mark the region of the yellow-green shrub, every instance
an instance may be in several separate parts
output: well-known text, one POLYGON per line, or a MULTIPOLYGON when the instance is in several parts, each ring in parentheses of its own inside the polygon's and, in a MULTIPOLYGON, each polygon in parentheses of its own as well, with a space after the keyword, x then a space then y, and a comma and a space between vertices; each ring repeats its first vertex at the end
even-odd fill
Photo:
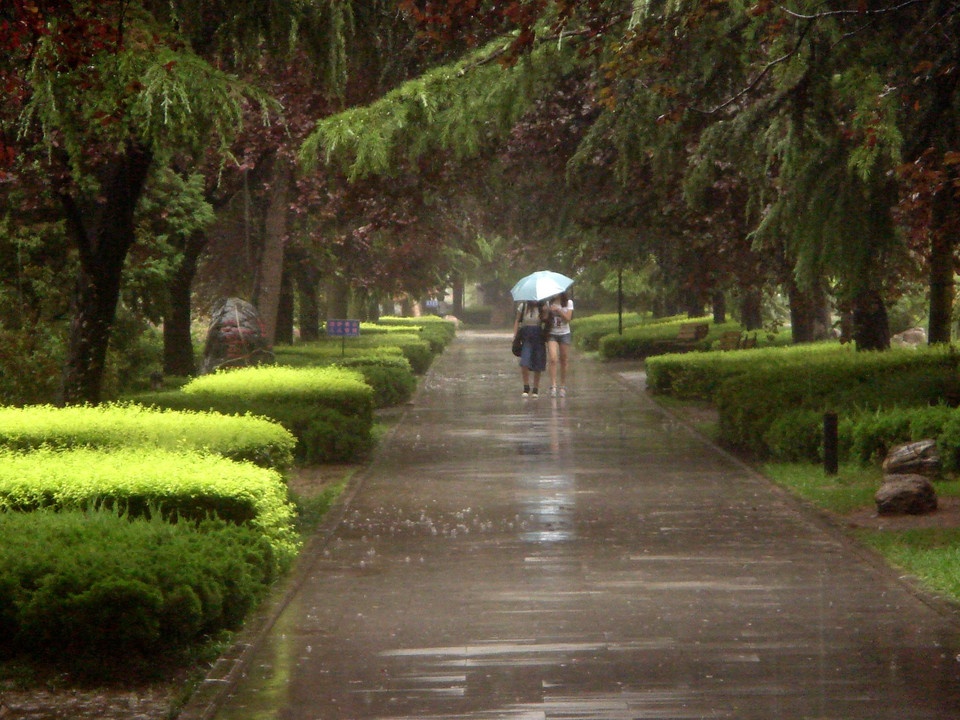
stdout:
POLYGON ((48 405, 27 406, 22 408, 0 407, 0 446, 12 449, 28 449, 43 446, 62 448, 85 446, 102 448, 127 446, 201 450, 237 460, 248 460, 264 467, 287 468, 292 464, 296 439, 277 422, 249 415, 233 416, 210 412, 195 412, 149 409, 139 405, 75 406, 60 408, 48 405))
POLYGON ((65 450, 41 449, 24 452, 0 449, 0 511, 34 511, 44 508, 65 509, 118 508, 135 518, 158 512, 165 518, 199 521, 207 517, 216 517, 239 524, 247 524, 262 534, 274 548, 278 563, 285 565, 294 557, 299 543, 294 526, 294 509, 288 498, 285 483, 277 471, 208 454, 147 448, 117 448, 106 450, 83 448, 65 450))

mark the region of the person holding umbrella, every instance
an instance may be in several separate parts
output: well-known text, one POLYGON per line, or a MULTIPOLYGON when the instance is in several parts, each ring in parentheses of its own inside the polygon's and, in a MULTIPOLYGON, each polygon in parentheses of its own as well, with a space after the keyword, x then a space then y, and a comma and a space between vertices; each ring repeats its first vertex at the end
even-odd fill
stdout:
POLYGON ((546 349, 542 326, 546 320, 544 303, 535 301, 524 301, 518 309, 514 325, 514 336, 519 332, 522 343, 521 353, 519 361, 523 386, 522 396, 537 398, 539 394, 539 385, 542 372, 546 369, 546 349), (530 380, 532 372, 533 378, 532 388, 530 380))
POLYGON ((574 306, 573 302, 565 291, 548 300, 546 311, 549 328, 549 334, 547 340, 547 350, 550 381, 550 397, 566 397, 566 379, 569 349, 572 341, 570 322, 572 318, 574 306), (559 386, 558 382, 558 367, 559 369, 559 386))
MULTIPOLYGON (((545 309, 544 317, 548 328, 546 347, 551 379, 551 396, 565 396, 567 360, 571 336, 569 324, 573 314, 573 304, 565 292, 574 281, 570 278, 557 272, 547 271, 537 271, 519 280, 510 291, 514 300, 539 303, 549 298, 550 302, 545 309), (560 387, 556 386, 559 366, 560 387)), ((519 313, 514 332, 521 327, 520 321, 528 310, 519 313)), ((524 375, 525 389, 527 385, 527 376, 524 375)), ((521 368, 524 362, 521 355, 521 368)))

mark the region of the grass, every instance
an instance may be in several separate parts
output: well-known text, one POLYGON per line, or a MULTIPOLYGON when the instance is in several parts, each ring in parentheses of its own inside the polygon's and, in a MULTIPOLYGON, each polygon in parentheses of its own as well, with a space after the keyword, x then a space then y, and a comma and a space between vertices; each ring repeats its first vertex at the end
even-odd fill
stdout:
MULTIPOLYGON (((879 530, 857 529, 850 531, 856 540, 878 552, 890 566, 914 577, 921 587, 960 605, 960 528, 879 530)), ((878 466, 847 463, 841 465, 836 475, 827 475, 820 465, 805 463, 766 463, 758 469, 773 482, 814 506, 842 517, 862 508, 875 507, 875 493, 882 481, 882 472, 878 466)), ((707 437, 716 437, 708 420, 709 415, 703 402, 678 400, 670 397, 650 395, 653 400, 689 422, 707 437)), ((938 497, 960 496, 960 479, 936 481, 938 497)))

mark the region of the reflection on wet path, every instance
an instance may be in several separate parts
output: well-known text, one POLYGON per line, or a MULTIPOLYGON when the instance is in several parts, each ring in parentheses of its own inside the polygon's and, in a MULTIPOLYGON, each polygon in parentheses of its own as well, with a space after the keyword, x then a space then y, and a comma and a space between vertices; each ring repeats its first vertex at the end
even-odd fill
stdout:
POLYGON ((676 426, 607 370, 576 356, 569 398, 522 400, 507 336, 465 335, 438 362, 405 420, 386 444, 297 593, 254 655, 245 677, 216 716, 219 720, 414 718, 619 719, 650 718, 861 718, 901 720, 960 717, 957 627, 852 553, 842 539, 802 513, 762 481, 676 426))

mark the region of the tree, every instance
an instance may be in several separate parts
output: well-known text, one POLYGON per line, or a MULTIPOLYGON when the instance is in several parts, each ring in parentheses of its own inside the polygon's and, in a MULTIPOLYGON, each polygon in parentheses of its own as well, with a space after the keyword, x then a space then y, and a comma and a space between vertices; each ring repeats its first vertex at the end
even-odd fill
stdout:
POLYGON ((4 138, 17 137, 14 171, 19 175, 42 174, 48 179, 60 201, 70 237, 78 252, 80 268, 76 284, 68 352, 63 375, 60 401, 67 403, 99 401, 107 345, 116 311, 124 262, 135 240, 134 214, 153 166, 164 166, 175 152, 189 153, 211 144, 224 150, 240 121, 242 105, 251 99, 266 106, 266 100, 250 87, 210 65, 186 48, 171 27, 149 13, 147 7, 114 0, 94 3, 83 0, 54 2, 40 6, 18 0, 5 22, 8 28, 2 74, 14 89, 5 112, 4 138))

